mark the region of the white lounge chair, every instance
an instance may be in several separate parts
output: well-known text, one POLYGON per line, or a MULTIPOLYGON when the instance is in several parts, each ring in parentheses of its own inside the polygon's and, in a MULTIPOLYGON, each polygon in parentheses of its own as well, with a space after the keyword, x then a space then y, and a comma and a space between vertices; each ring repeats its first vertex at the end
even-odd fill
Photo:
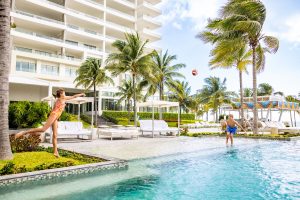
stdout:
POLYGON ((128 127, 126 128, 106 128, 104 129, 98 128, 98 138, 101 137, 99 136, 110 137, 111 140, 113 140, 113 138, 124 138, 128 137, 130 138, 134 138, 134 137, 138 139, 139 135, 139 132, 137 128, 133 127, 128 127))
MULTIPOLYGON (((70 138, 70 136, 76 136, 76 138, 79 138, 79 136, 88 136, 88 139, 92 140, 92 130, 88 129, 84 129, 83 126, 82 122, 75 122, 63 121, 59 121, 58 124, 58 131, 57 129, 58 134, 57 138, 70 138)), ((52 127, 51 127, 45 132, 45 136, 48 135, 50 136, 50 143, 52 143, 53 134, 52 129, 52 127)))
POLYGON ((168 127, 168 124, 163 120, 154 120, 152 123, 152 120, 139 120, 140 126, 140 131, 142 132, 142 136, 144 132, 148 132, 152 133, 153 130, 154 133, 158 133, 160 134, 165 133, 163 134, 171 133, 175 133, 175 136, 180 134, 180 132, 178 128, 168 127), (152 130, 152 125, 154 124, 153 128, 152 130))
POLYGON ((286 133, 284 132, 293 133, 300 133, 300 127, 287 127, 281 122, 269 121, 265 121, 267 122, 262 123, 263 126, 260 131, 262 131, 260 132, 270 131, 271 128, 276 128, 278 129, 278 133, 286 133))

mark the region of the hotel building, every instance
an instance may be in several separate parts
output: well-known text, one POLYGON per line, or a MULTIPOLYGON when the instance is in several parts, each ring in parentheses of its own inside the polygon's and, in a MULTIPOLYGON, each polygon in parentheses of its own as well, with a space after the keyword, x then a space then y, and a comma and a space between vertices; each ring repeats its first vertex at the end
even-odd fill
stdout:
MULTIPOLYGON (((100 58, 104 61, 108 54, 114 50, 111 45, 116 39, 124 39, 124 33, 138 31, 143 39, 149 39, 149 45, 146 47, 150 50, 156 48, 150 44, 161 39, 160 36, 156 31, 161 25, 155 18, 161 14, 160 10, 156 6, 162 0, 12 0, 11 17, 11 21, 16 27, 11 29, 12 46, 11 67, 9 80, 10 84, 10 101, 17 101, 28 100, 34 102, 51 95, 59 88, 65 88, 68 95, 83 92, 82 88, 76 88, 74 82, 76 71, 83 61, 89 57, 95 57, 100 58)), ((114 79, 115 86, 103 86, 98 88, 98 101, 99 115, 104 110, 117 110, 122 109, 116 103, 117 99, 114 95, 117 91, 117 87, 126 76, 124 74, 114 79)), ((91 105, 86 105, 82 107, 82 112, 91 111, 91 105)), ((68 107, 69 111, 76 113, 76 107, 68 107)), ((92 96, 91 90, 88 96, 92 96)))

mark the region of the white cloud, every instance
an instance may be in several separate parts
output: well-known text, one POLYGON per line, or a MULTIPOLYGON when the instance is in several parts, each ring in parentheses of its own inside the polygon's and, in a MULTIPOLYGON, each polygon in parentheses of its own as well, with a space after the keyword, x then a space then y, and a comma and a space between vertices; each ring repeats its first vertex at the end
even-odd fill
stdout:
POLYGON ((280 35, 282 39, 286 39, 287 41, 292 42, 300 43, 300 22, 299 24, 300 18, 300 14, 296 14, 287 18, 287 20, 285 21, 283 30, 280 35))
POLYGON ((183 22, 188 19, 191 21, 194 28, 197 31, 203 28, 207 22, 207 19, 216 17, 218 9, 225 3, 225 0, 175 0, 163 0, 161 4, 161 8, 163 12, 162 16, 160 18, 163 24, 171 23, 175 28, 182 27, 183 22))
POLYGON ((182 25, 179 23, 175 21, 175 22, 172 23, 172 26, 179 30, 183 29, 182 28, 182 25))

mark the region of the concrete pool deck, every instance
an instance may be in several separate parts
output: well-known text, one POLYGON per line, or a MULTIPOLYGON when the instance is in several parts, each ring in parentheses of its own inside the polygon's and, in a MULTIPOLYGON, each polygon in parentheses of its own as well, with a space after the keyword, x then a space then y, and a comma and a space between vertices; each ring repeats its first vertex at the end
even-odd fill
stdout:
MULTIPOLYGON (((200 138, 188 137, 180 136, 182 137, 163 137, 151 138, 141 137, 138 139, 116 139, 112 141, 108 139, 99 139, 88 142, 73 142, 71 143, 59 142, 58 147, 63 149, 85 154, 91 154, 96 155, 100 157, 111 157, 124 160, 129 160, 146 158, 155 157, 180 153, 191 152, 210 149, 215 148, 226 147, 224 137, 204 137, 200 138)), ((245 145, 249 143, 248 141, 253 139, 234 138, 235 146, 245 145)), ((43 145, 47 147, 52 145, 48 143, 43 143, 43 145)))

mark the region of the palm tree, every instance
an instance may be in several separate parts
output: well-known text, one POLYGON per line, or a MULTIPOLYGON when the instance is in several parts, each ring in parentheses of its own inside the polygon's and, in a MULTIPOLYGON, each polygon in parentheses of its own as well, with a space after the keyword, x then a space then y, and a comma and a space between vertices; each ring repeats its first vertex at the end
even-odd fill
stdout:
POLYGON ((179 122, 181 125, 181 116, 182 110, 188 112, 190 108, 192 105, 191 88, 188 83, 188 82, 183 81, 181 82, 177 80, 175 81, 173 81, 170 86, 171 96, 170 94, 170 99, 175 100, 179 102, 179 110, 180 122, 179 122))
POLYGON ((153 53, 145 53, 145 47, 149 40, 142 41, 138 33, 125 33, 125 41, 117 40, 111 45, 118 50, 116 53, 111 53, 108 57, 106 61, 107 63, 107 67, 111 72, 113 76, 117 76, 126 72, 130 72, 132 76, 132 81, 134 92, 133 96, 134 102, 134 123, 137 127, 137 115, 136 100, 137 102, 136 93, 136 85, 137 77, 145 77, 150 74, 153 63, 151 59, 153 53))
POLYGON ((272 94, 274 90, 272 86, 270 84, 266 83, 261 83, 260 85, 259 83, 257 94, 259 96, 267 96, 272 95, 272 94))
MULTIPOLYGON (((132 98, 133 100, 134 90, 133 83, 132 79, 128 79, 130 80, 123 80, 123 81, 121 85, 122 86, 118 86, 118 90, 119 90, 115 95, 120 97, 120 99, 118 101, 119 104, 125 100, 127 105, 126 105, 128 113, 128 125, 130 121, 131 102, 132 98)), ((137 100, 141 100, 143 98, 141 93, 142 89, 143 88, 138 85, 136 93, 137 100)))
MULTIPOLYGON (((218 43, 212 51, 210 56, 212 57, 212 58, 209 63, 211 69, 220 68, 229 68, 233 67, 237 69, 239 73, 240 95, 240 100, 242 106, 243 104, 243 72, 247 72, 247 66, 252 63, 251 62, 252 51, 248 51, 247 47, 245 45, 242 41, 238 42, 234 40, 223 40, 218 43)), ((241 117, 243 120, 244 116, 244 111, 241 105, 241 117)), ((204 38, 206 34, 203 35, 202 36, 200 32, 199 36, 200 38, 204 38)))
POLYGON ((265 52, 276 53, 279 47, 279 42, 277 38, 263 34, 262 30, 266 17, 266 9, 264 5, 261 1, 257 0, 229 0, 227 4, 220 9, 220 17, 216 19, 209 22, 209 26, 208 28, 212 31, 206 33, 206 37, 211 41, 216 42, 224 40, 235 40, 239 41, 242 40, 246 45, 247 43, 252 51, 252 64, 253 86, 253 91, 254 107, 253 111, 254 117, 254 133, 257 134, 257 88, 257 66, 264 66, 265 62, 265 52), (262 46, 262 42, 264 43, 264 47, 262 46))
POLYGON ((8 113, 9 97, 9 84, 8 77, 10 68, 11 60, 10 62, 11 57, 10 44, 10 1, 0 1, 0 13, 1 17, 0 22, 1 25, 0 30, 0 46, 1 50, 0 59, 0 120, 0 160, 5 160, 12 159, 13 155, 12 155, 10 143, 9 138, 8 113))
POLYGON ((107 75, 106 70, 103 66, 102 68, 101 65, 102 60, 97 58, 90 57, 85 60, 77 71, 77 76, 74 82, 76 82, 76 87, 81 86, 87 90, 93 87, 94 99, 95 120, 95 124, 97 127, 97 119, 98 113, 97 115, 96 91, 96 87, 107 83, 114 84, 113 80, 107 75))
POLYGON ((216 122, 218 119, 218 111, 220 106, 224 103, 231 103, 231 98, 235 97, 237 95, 233 92, 227 91, 226 82, 226 77, 222 82, 220 78, 216 77, 209 77, 204 80, 206 84, 204 85, 199 94, 200 102, 212 108, 215 114, 216 122))
POLYGON ((185 64, 180 63, 178 64, 173 64, 171 63, 177 59, 176 55, 168 55, 168 51, 167 51, 163 54, 162 52, 158 53, 156 50, 153 55, 154 69, 154 76, 156 81, 154 81, 155 86, 158 87, 160 100, 164 100, 164 87, 165 85, 169 88, 172 83, 174 80, 174 78, 184 78, 184 77, 181 73, 177 72, 180 69, 185 67, 185 64))

